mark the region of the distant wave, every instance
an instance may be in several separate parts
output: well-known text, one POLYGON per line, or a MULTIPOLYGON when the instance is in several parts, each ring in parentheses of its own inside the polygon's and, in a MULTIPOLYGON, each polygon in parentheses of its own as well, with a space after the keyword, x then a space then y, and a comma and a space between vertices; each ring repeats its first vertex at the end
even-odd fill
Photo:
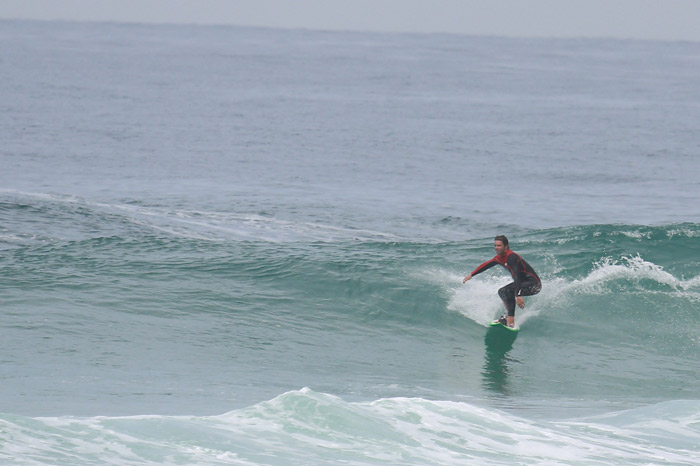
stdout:
MULTIPOLYGON (((0 217, 5 220, 6 227, 0 233, 0 241, 10 244, 23 244, 34 241, 69 240, 120 235, 134 236, 152 234, 184 239, 218 241, 262 241, 275 243, 319 241, 323 242, 354 241, 402 243, 425 242, 425 231, 419 239, 390 232, 349 224, 338 223, 336 219, 315 219, 255 211, 247 211, 234 204, 229 211, 180 209, 126 200, 122 202, 103 202, 62 194, 6 190, 0 190, 0 217), (42 232, 26 231, 27 225, 35 226, 42 232)), ((700 224, 686 223, 660 226, 616 225, 582 225, 540 230, 522 230, 515 227, 519 245, 548 249, 584 244, 584 249, 606 248, 614 243, 643 245, 648 248, 660 241, 700 238, 700 224)), ((501 225, 489 226, 480 221, 478 229, 502 232, 505 227, 501 225)), ((475 238, 465 238, 466 244, 476 244, 475 238)), ((430 243, 450 244, 450 241, 437 240, 430 243)), ((476 241, 490 241, 492 237, 487 237, 476 241)))
MULTIPOLYGON (((98 236, 156 234, 186 239, 216 241, 262 241, 276 243, 306 241, 325 241, 364 240, 394 241, 399 238, 394 234, 306 219, 282 218, 261 212, 251 212, 237 211, 235 205, 231 211, 214 211, 179 209, 139 203, 112 203, 98 202, 73 196, 42 193, 31 193, 5 190, 0 202, 0 215, 4 212, 26 217, 29 224, 41 226, 44 233, 40 236, 26 232, 0 234, 0 241, 10 244, 23 244, 27 242, 85 238, 98 236)), ((22 218, 15 218, 11 223, 18 225, 22 223, 22 218)))

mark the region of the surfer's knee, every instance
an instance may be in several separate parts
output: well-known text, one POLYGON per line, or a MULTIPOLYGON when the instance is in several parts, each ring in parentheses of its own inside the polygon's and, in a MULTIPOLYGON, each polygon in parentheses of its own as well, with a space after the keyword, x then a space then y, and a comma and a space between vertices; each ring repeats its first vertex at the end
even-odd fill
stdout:
POLYGON ((514 288, 512 284, 509 284, 499 289, 498 292, 499 297, 504 301, 510 300, 511 296, 514 297, 514 288))

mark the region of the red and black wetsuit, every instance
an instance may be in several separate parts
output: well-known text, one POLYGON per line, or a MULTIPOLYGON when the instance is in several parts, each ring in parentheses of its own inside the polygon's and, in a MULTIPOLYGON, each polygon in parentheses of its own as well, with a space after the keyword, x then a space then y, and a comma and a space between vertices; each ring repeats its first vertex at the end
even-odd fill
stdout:
POLYGON ((499 290, 499 295, 503 301, 508 311, 508 316, 514 316, 515 310, 515 300, 516 296, 529 296, 537 294, 541 289, 541 282, 538 276, 532 267, 520 256, 514 252, 508 249, 504 256, 497 255, 492 259, 483 263, 474 270, 470 275, 474 276, 498 264, 503 266, 508 269, 512 276, 514 281, 499 290))

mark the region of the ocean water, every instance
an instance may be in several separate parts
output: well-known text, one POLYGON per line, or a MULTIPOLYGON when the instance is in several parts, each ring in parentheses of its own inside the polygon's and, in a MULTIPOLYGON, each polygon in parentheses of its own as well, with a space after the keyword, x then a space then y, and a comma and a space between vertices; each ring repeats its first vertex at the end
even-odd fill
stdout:
POLYGON ((700 80, 700 43, 607 40, 517 39, 459 36, 300 31, 221 27, 1 21, 0 36, 0 461, 4 464, 127 464, 356 465, 555 464, 559 465, 700 464, 700 80), (502 311, 495 291, 509 280, 505 270, 493 268, 463 286, 462 277, 493 254, 492 238, 503 233, 543 278, 543 290, 515 315, 521 331, 511 348, 485 346, 486 324, 502 311))

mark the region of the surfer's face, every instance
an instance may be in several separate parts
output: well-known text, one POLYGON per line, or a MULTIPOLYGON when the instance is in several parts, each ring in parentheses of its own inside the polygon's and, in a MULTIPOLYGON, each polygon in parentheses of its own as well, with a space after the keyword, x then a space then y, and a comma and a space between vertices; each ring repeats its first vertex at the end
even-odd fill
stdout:
POLYGON ((494 248, 496 252, 497 255, 503 255, 507 249, 507 248, 502 241, 499 240, 495 240, 497 241, 494 241, 494 248))

